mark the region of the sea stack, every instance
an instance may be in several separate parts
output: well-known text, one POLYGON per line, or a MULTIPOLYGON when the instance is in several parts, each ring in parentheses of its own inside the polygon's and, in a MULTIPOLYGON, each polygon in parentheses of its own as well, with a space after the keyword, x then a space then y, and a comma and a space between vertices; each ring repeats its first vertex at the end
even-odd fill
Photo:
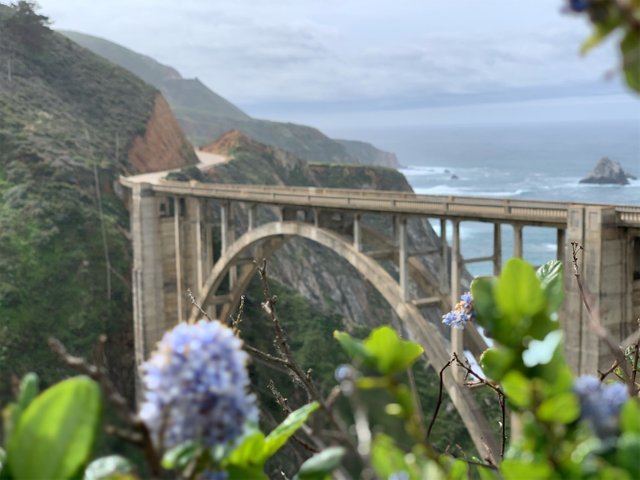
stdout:
POLYGON ((580 180, 579 183, 596 184, 614 184, 625 185, 629 183, 628 179, 635 179, 637 178, 624 171, 619 162, 611 160, 607 157, 602 157, 598 162, 592 171, 590 175, 580 180))

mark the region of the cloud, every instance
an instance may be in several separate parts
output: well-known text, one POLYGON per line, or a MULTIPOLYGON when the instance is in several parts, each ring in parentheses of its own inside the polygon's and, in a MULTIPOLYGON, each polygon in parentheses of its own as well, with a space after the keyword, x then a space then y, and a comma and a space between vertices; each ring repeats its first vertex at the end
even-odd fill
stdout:
POLYGON ((584 25, 577 20, 557 15, 561 0, 538 0, 534 5, 508 0, 446 2, 429 0, 423 2, 346 0, 219 0, 215 2, 158 0, 40 0, 46 12, 51 15, 57 27, 75 29, 110 39, 174 67, 187 77, 198 77, 217 92, 242 105, 284 102, 403 101, 441 94, 474 93, 595 81, 616 62, 609 47, 583 60, 577 56, 578 46, 587 33, 584 25))

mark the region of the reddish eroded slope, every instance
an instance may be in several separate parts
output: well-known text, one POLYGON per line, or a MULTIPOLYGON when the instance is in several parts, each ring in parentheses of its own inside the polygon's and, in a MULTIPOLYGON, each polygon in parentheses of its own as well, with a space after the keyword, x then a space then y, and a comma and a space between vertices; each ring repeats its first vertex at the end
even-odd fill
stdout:
POLYGON ((162 95, 158 94, 155 99, 153 113, 149 119, 144 136, 137 136, 134 140, 128 155, 129 163, 139 172, 153 172, 178 168, 197 163, 197 159, 189 142, 180 128, 168 104, 162 95))
POLYGON ((238 130, 230 130, 224 134, 215 141, 207 145, 200 148, 201 151, 223 155, 229 155, 231 151, 242 145, 252 143, 252 140, 251 140, 238 130))

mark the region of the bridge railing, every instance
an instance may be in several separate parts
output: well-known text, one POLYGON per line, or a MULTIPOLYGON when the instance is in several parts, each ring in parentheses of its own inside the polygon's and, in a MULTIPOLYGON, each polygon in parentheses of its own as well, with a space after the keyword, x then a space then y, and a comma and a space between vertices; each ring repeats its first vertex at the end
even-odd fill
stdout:
MULTIPOLYGON (((150 185, 155 192, 171 195, 182 195, 290 206, 329 208, 377 212, 381 211, 402 214, 430 215, 440 217, 449 216, 480 220, 493 220, 500 219, 560 226, 566 224, 567 212, 572 203, 549 201, 509 199, 464 196, 424 195, 408 192, 310 187, 297 187, 266 185, 214 184, 195 182, 180 182, 161 180, 150 185)), ((640 206, 616 206, 618 220, 627 225, 640 226, 640 206)), ((136 182, 123 176, 121 180, 124 185, 131 186, 136 182)))
POLYGON ((618 220, 622 223, 632 226, 640 226, 640 206, 619 206, 615 208, 618 215, 618 220))

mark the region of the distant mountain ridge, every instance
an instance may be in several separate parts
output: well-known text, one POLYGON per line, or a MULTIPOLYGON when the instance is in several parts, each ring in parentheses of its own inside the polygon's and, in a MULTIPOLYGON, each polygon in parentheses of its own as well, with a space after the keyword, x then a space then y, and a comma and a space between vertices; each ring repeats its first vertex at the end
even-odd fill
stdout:
POLYGON ((315 128, 297 124, 255 119, 224 98, 212 91, 198 79, 185 79, 173 68, 162 64, 153 59, 101 38, 77 32, 60 31, 66 36, 82 46, 127 69, 160 90, 169 103, 183 129, 192 142, 198 146, 210 143, 228 131, 238 130, 257 141, 283 149, 305 160, 315 162, 340 163, 376 165, 397 168, 399 164, 394 153, 382 151, 365 142, 347 141, 331 139, 315 128))

